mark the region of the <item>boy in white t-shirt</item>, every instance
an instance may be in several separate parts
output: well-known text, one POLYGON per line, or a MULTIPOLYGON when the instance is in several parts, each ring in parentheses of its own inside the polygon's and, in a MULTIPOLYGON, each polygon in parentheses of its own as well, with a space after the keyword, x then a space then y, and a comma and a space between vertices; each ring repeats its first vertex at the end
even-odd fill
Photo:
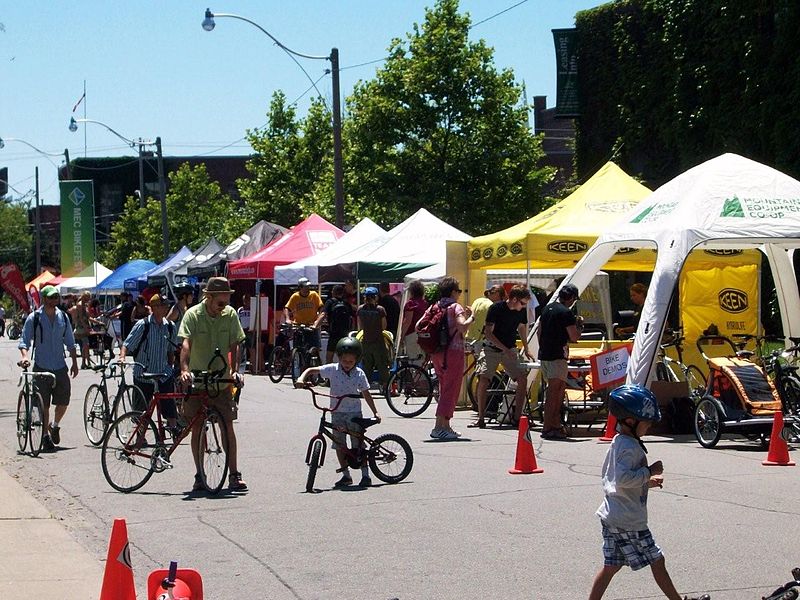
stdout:
MULTIPOLYGON (((341 478, 334 486, 338 488, 352 485, 353 481, 349 471, 347 459, 344 449, 347 443, 347 431, 360 433, 364 430, 353 419, 362 417, 361 398, 342 397, 350 395, 361 395, 379 422, 381 420, 372 397, 369 391, 370 385, 365 373, 357 364, 360 359, 362 350, 361 344, 356 338, 344 337, 337 343, 336 350, 339 362, 306 369, 297 380, 296 387, 304 387, 308 377, 315 375, 330 380, 331 408, 338 407, 331 415, 331 421, 333 425, 334 446, 340 466, 341 478)), ((361 466, 362 476, 359 485, 366 488, 372 484, 366 460, 361 466)), ((351 435, 351 442, 353 449, 361 442, 351 435)))

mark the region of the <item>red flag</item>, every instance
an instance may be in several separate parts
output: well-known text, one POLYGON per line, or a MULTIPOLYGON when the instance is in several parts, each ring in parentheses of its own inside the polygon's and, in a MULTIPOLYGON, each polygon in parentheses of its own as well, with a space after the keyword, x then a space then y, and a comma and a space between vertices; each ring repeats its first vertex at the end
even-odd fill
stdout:
POLYGON ((75 112, 83 100, 85 99, 86 93, 84 92, 83 94, 74 106, 72 110, 73 114, 75 112))
POLYGON ((8 263, 0 267, 0 285, 6 292, 10 294, 23 311, 28 312, 30 308, 25 288, 24 280, 21 272, 16 264, 12 263, 8 263))
POLYGON ((33 302, 35 310, 41 306, 41 300, 39 291, 34 284, 29 287, 28 293, 33 302))

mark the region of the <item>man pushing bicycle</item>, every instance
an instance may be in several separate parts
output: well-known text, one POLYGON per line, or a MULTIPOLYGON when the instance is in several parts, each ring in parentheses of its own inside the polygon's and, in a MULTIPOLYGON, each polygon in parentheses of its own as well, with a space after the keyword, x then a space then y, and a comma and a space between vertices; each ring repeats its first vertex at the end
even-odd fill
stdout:
MULTIPOLYGON (((190 385, 192 381, 192 370, 206 370, 217 349, 230 354, 229 364, 232 378, 241 386, 241 376, 238 372, 239 360, 239 347, 245 336, 236 311, 229 306, 232 290, 227 279, 223 277, 211 277, 203 293, 203 300, 186 311, 180 325, 178 337, 183 339, 180 358, 180 380, 183 385, 190 385)), ((238 469, 237 458, 237 441, 234 430, 233 422, 239 414, 231 386, 226 386, 215 396, 208 399, 209 405, 218 409, 225 419, 228 441, 229 490, 234 491, 246 491, 248 487, 238 469)), ((201 423, 192 429, 191 446, 196 468, 193 491, 204 490, 201 474, 199 444, 201 423)), ((190 398, 184 408, 185 417, 190 420, 200 407, 200 399, 190 398)))

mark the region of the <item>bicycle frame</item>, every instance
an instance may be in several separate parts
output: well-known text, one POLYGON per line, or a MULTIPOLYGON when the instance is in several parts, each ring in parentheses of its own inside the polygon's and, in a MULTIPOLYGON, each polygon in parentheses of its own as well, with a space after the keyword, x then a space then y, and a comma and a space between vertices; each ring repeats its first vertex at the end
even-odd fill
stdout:
MULTIPOLYGON (((326 437, 334 443, 333 431, 342 432, 355 438, 359 443, 357 450, 363 450, 365 446, 372 446, 373 440, 360 432, 348 430, 344 428, 334 426, 331 421, 326 421, 326 413, 335 413, 344 398, 361 398, 361 395, 348 395, 336 397, 338 400, 335 406, 331 408, 320 406, 317 402, 317 395, 332 397, 325 394, 321 394, 310 388, 308 388, 312 395, 312 400, 315 407, 322 412, 320 419, 318 432, 310 439, 308 446, 305 460, 306 464, 310 464, 311 457, 314 445, 317 440, 322 443, 319 466, 323 466, 327 450, 327 442, 326 437)), ((342 448, 348 459, 355 459, 359 458, 355 451, 346 445, 342 448)), ((373 424, 379 422, 374 419, 364 419, 364 421, 371 421, 373 424)), ((366 460, 366 453, 361 459, 366 460)))

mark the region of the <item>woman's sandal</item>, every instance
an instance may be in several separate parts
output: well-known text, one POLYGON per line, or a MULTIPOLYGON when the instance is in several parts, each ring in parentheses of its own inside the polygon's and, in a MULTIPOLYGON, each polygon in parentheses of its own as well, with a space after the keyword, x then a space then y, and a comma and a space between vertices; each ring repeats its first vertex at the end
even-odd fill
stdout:
POLYGON ((479 419, 474 422, 467 425, 468 428, 476 428, 483 429, 486 427, 485 422, 483 419, 479 419))

